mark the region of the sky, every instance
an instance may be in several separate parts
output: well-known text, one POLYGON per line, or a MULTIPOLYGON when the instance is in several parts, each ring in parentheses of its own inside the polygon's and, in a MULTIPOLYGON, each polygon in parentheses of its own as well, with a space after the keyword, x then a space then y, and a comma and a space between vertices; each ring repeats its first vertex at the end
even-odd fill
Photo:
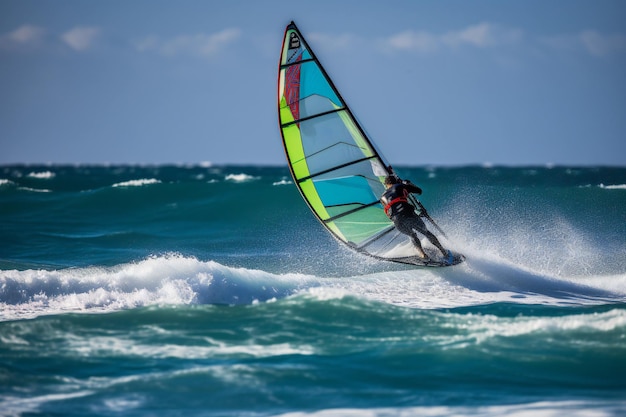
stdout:
POLYGON ((542 0, 383 0, 248 1, 236 0, 171 1, 155 0, 56 0, 52 1, 0 0, 0 164, 29 163, 112 164, 238 164, 285 165, 285 159, 277 119, 277 82, 279 54, 286 25, 294 20, 350 107, 385 157, 394 165, 626 165, 626 1, 589 0, 550 1, 542 0))

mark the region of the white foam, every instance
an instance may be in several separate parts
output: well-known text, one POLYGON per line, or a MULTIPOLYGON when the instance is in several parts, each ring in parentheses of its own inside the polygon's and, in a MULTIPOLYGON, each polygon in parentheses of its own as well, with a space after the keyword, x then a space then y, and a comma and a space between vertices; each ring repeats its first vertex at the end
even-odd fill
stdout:
POLYGON ((444 416, 467 417, 498 417, 502 416, 515 417, 553 417, 566 415, 570 417, 609 417, 623 414, 625 407, 622 401, 616 400, 596 401, 598 400, 584 401, 546 401, 516 404, 468 406, 428 406, 385 408, 369 408, 365 409, 351 408, 326 409, 309 412, 290 412, 278 415, 276 417, 385 417, 390 416, 407 417, 420 416, 427 417, 444 416))
POLYGON ((98 267, 55 270, 16 270, 0 271, 0 320, 5 320, 66 312, 104 312, 151 305, 180 304, 250 304, 254 302, 286 297, 298 291, 307 278, 297 274, 277 275, 257 270, 227 267, 211 261, 205 262, 177 255, 159 256, 138 262, 106 268, 98 267))
POLYGON ((608 185, 600 184, 599 187, 604 189, 615 190, 617 189, 626 190, 626 184, 608 185))
POLYGON ((114 184, 113 187, 136 187, 148 185, 161 183, 161 181, 153 178, 149 179, 145 179, 131 180, 119 183, 114 184))
POLYGON ((94 392, 89 390, 84 390, 70 393, 50 394, 38 396, 29 396, 25 398, 9 396, 5 396, 0 401, 0 408, 2 411, 2 415, 15 416, 26 414, 37 413, 41 406, 50 402, 60 401, 64 401, 87 396, 94 394, 94 392))
POLYGON ((243 173, 239 173, 241 174, 230 174, 226 175, 225 179, 226 181, 241 182, 245 182, 250 181, 257 180, 260 178, 254 176, 243 173))
POLYGON ((38 189, 27 187, 18 187, 19 190, 27 191, 32 192, 47 193, 52 192, 51 190, 47 189, 38 189))
POLYGON ((31 178, 42 179, 49 179, 53 178, 57 175, 56 174, 50 171, 45 171, 41 172, 32 172, 27 175, 27 176, 31 178))
MULTIPOLYGON (((349 296, 405 307, 425 309, 462 307, 501 302, 524 304, 565 305, 594 305, 624 302, 626 296, 623 284, 626 280, 626 274, 594 278, 593 282, 558 278, 529 271, 501 260, 496 261, 471 257, 464 263, 454 267, 431 269, 409 269, 340 277, 323 277, 293 273, 276 274, 259 270, 229 267, 218 263, 174 254, 111 267, 74 268, 57 270, 0 270, 0 320, 8 320, 69 312, 105 312, 154 305, 220 304, 231 305, 248 305, 296 296, 325 300, 339 299, 349 296)), ((617 324, 623 323, 625 317, 617 317, 617 324)))
MULTIPOLYGON (((305 345, 294 346, 290 343, 260 344, 249 344, 241 345, 236 342, 229 344, 208 338, 204 339, 202 344, 196 345, 164 344, 142 344, 135 338, 126 338, 120 335, 110 336, 88 336, 65 334, 67 352, 75 356, 87 357, 100 355, 104 352, 113 355, 160 358, 197 359, 226 357, 231 358, 235 356, 261 358, 293 354, 304 355, 310 355, 316 352, 313 347, 305 345)), ((145 329, 142 336, 148 336, 145 329)))
MULTIPOLYGON (((130 394, 119 397, 107 399, 103 401, 103 405, 106 410, 110 412, 111 411, 115 413, 122 414, 131 410, 137 409, 143 405, 147 401, 144 397, 137 394, 130 394)), ((101 413, 104 414, 109 414, 107 413, 101 413)))
MULTIPOLYGON (((454 349, 463 348, 469 345, 480 344, 494 338, 508 338, 536 334, 540 337, 559 338, 562 334, 564 338, 572 331, 582 332, 587 331, 596 335, 601 332, 626 331, 626 311, 619 308, 602 313, 582 314, 552 317, 536 317, 532 316, 502 317, 491 315, 472 314, 442 313, 446 317, 445 326, 455 331, 449 333, 431 337, 429 341, 440 344, 443 349, 454 349)), ((602 340, 598 339, 594 341, 590 339, 589 344, 603 344, 602 340)))

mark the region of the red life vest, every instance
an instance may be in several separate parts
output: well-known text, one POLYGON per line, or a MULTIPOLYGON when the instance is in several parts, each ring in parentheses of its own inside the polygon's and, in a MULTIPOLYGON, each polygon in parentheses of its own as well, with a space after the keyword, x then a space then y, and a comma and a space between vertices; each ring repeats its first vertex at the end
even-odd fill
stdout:
POLYGON ((394 204, 399 203, 408 203, 406 196, 402 197, 398 197, 390 201, 390 202, 386 204, 384 208, 385 213, 389 218, 390 216, 389 211, 394 204))

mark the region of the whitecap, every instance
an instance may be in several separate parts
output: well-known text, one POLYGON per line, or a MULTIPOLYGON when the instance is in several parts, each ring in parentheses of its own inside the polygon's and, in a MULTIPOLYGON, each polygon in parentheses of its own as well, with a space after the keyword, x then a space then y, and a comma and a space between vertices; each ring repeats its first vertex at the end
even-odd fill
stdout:
POLYGON ((113 187, 134 187, 148 185, 161 183, 161 181, 153 178, 151 179, 145 179, 131 180, 119 183, 114 184, 113 187))
MULTIPOLYGON (((340 277, 324 277, 291 272, 280 274, 252 269, 231 267, 212 261, 201 261, 195 258, 175 254, 153 257, 136 262, 107 267, 72 268, 57 270, 0 270, 0 321, 33 317, 68 312, 107 312, 154 305, 176 305, 205 304, 222 305, 250 305, 295 297, 307 297, 324 300, 354 296, 371 301, 412 308, 429 309, 462 307, 501 302, 520 304, 563 305, 589 305, 610 304, 624 301, 623 283, 626 278, 623 274, 599 277, 593 281, 559 278, 530 271, 500 259, 481 259, 468 252, 469 258, 465 263, 453 268, 399 270, 340 277)), ((526 330, 578 326, 587 326, 600 331, 605 324, 609 328, 626 327, 626 313, 612 312, 598 318, 587 317, 581 322, 560 322, 558 318, 542 322, 532 320, 526 323, 526 330)), ((506 331, 507 323, 504 319, 494 325, 500 333, 506 331)), ((488 332, 490 323, 484 322, 476 331, 481 334, 488 332)), ((355 256, 354 262, 363 263, 362 256, 355 256)))
POLYGON ((626 190, 626 184, 608 185, 600 184, 599 187, 603 189, 608 189, 612 190, 619 189, 626 190))
POLYGON ((259 270, 228 267, 212 261, 205 262, 179 255, 156 256, 138 262, 108 267, 95 267, 54 270, 12 270, 0 271, 0 321, 67 312, 106 312, 155 305, 226 304, 251 304, 255 302, 286 297, 297 292, 306 279, 297 274, 277 275, 259 270))
MULTIPOLYGON (((626 311, 619 308, 602 313, 578 314, 573 315, 549 317, 522 316, 512 317, 503 317, 487 314, 472 314, 442 313, 446 318, 446 328, 454 329, 454 333, 431 337, 432 341, 437 343, 446 348, 463 348, 471 344, 480 344, 495 338, 510 338, 533 334, 541 335, 545 338, 557 338, 561 336, 565 337, 572 332, 590 332, 594 333, 620 331, 626 328, 626 311)), ((594 343, 600 344, 604 342, 599 340, 594 343)))
POLYGON ((3 411, 2 415, 9 415, 38 414, 40 410, 40 407, 51 402, 62 401, 66 401, 92 395, 94 392, 90 390, 84 390, 71 393, 55 393, 36 396, 30 396, 26 398, 22 398, 11 396, 5 396, 0 402, 0 407, 3 411))
POLYGON ((41 179, 49 179, 53 178, 57 175, 56 174, 50 171, 46 171, 42 172, 32 172, 28 174, 28 177, 32 178, 41 179))
POLYGON ((19 187, 18 189, 20 190, 32 192, 47 193, 52 192, 52 190, 46 189, 38 189, 27 187, 19 187))
POLYGON ((259 177, 257 177, 243 173, 239 173, 241 174, 230 174, 225 177, 225 180, 228 181, 239 182, 243 182, 255 180, 259 179, 259 177))
POLYGON ((339 416, 356 417, 411 416, 443 416, 474 417, 478 416, 489 417, 509 416, 514 417, 552 417, 560 415, 566 415, 570 417, 607 417, 623 414, 624 404, 622 400, 564 400, 562 401, 545 401, 515 404, 471 406, 463 405, 449 406, 445 405, 385 408, 334 408, 311 411, 299 411, 277 414, 276 417, 335 417, 339 416))
POLYGON ((198 345, 183 345, 172 343, 165 343, 157 345, 141 343, 131 337, 126 337, 117 335, 107 336, 95 336, 83 337, 75 334, 72 338, 68 336, 65 349, 75 356, 90 357, 106 351, 114 355, 158 358, 199 359, 210 357, 214 358, 239 356, 260 358, 287 355, 310 355, 315 353, 315 349, 308 345, 294 345, 288 342, 271 344, 249 344, 243 345, 226 343, 210 338, 203 339, 206 344, 198 345))

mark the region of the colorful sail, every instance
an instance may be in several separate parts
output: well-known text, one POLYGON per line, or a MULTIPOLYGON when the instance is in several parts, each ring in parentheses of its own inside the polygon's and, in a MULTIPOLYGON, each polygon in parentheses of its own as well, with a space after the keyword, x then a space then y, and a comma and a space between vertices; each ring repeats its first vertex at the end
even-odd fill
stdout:
POLYGON ((279 120, 285 151, 293 178, 303 197, 322 224, 338 239, 356 250, 375 257, 414 264, 415 251, 408 237, 398 232, 385 214, 379 199, 385 190, 384 178, 391 173, 389 166, 360 126, 309 46, 293 22, 286 29, 280 61, 278 89, 278 106, 279 120))

